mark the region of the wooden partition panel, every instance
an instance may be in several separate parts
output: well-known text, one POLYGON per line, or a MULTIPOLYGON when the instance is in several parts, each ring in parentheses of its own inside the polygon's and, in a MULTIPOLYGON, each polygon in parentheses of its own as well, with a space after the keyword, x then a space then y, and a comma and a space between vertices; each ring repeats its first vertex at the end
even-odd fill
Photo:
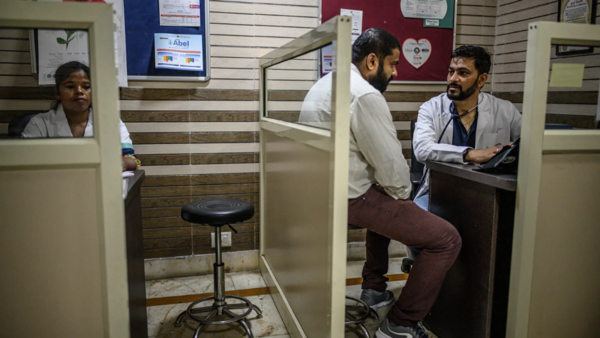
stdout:
POLYGON ((543 130, 547 108, 551 45, 600 46, 600 27, 594 25, 536 22, 529 25, 519 169, 511 270, 507 333, 507 338, 534 338, 583 337, 592 335, 600 329, 600 323, 596 318, 600 311, 598 286, 600 282, 598 244, 600 237, 600 209, 597 204, 600 199, 600 130, 543 130))
POLYGON ((531 297, 529 330, 529 337, 557 338, 562 337, 585 337, 596 332, 600 332, 600 322, 597 318, 600 311, 600 253, 597 248, 600 241, 600 208, 598 204, 600 200, 600 154, 545 154, 542 159, 537 227, 531 297))
POLYGON ((0 247, 0 268, 2 275, 0 282, 0 295, 3 310, 0 319, 3 337, 26 337, 35 331, 49 337, 81 337, 98 338, 105 337, 102 297, 100 243, 96 208, 97 202, 96 169, 61 169, 52 170, 0 171, 0 212, 1 218, 0 247))
POLYGON ((329 190, 330 153, 280 136, 273 132, 265 131, 262 135, 265 141, 264 156, 265 160, 264 193, 268 211, 265 217, 265 224, 274 225, 265 227, 263 236, 264 250, 263 255, 267 257, 273 273, 308 337, 327 337, 330 323, 327 319, 331 310, 331 279, 328 272, 330 268, 331 232, 329 225, 330 202, 331 198, 329 190), (311 320, 316 317, 324 320, 311 320))

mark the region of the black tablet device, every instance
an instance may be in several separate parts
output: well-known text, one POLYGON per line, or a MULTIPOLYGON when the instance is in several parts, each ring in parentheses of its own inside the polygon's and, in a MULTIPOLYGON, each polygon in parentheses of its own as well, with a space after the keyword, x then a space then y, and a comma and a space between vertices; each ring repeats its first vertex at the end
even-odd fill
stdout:
POLYGON ((518 168, 519 148, 520 138, 517 138, 512 144, 506 145, 494 156, 486 162, 480 164, 478 168, 473 170, 485 172, 497 172, 516 173, 518 168))

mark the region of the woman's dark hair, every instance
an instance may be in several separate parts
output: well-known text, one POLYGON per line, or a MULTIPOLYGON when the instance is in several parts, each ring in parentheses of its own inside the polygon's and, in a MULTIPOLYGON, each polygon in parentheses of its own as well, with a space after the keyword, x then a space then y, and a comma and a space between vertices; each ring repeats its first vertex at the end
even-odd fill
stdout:
POLYGON ((491 65, 491 59, 490 55, 483 47, 471 45, 463 45, 452 52, 451 56, 451 60, 458 57, 463 58, 470 58, 474 60, 475 66, 477 70, 479 75, 486 73, 489 73, 491 65))
MULTIPOLYGON (((91 81, 90 68, 83 63, 76 61, 72 61, 67 63, 63 64, 56 70, 55 75, 55 91, 57 95, 59 93, 61 83, 68 79, 71 74, 76 72, 83 71, 91 81)), ((56 110, 60 104, 60 100, 55 100, 51 105, 51 110, 56 110)))
POLYGON ((400 44, 397 38, 385 30, 380 28, 369 28, 362 33, 353 44, 352 53, 352 63, 357 64, 370 54, 375 52, 381 64, 387 55, 388 56, 393 54, 394 49, 400 49, 400 44))

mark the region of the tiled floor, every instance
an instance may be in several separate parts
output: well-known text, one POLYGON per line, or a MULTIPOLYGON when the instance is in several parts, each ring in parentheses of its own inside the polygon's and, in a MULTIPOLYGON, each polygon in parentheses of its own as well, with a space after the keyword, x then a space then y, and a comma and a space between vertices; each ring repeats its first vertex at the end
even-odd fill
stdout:
MULTIPOLYGON (((150 338, 191 338, 197 325, 194 321, 185 322, 182 326, 177 328, 173 325, 177 317, 190 303, 174 304, 148 307, 148 329, 150 338)), ((156 280, 146 282, 147 299, 156 298, 189 295, 213 292, 213 275, 208 275, 156 280)), ((289 337, 285 327, 270 295, 247 296, 251 302, 259 307, 263 312, 262 318, 257 318, 256 313, 252 312, 246 319, 255 337, 267 337, 280 338, 289 337)), ((225 277, 225 290, 241 290, 259 288, 266 286, 262 277, 258 271, 239 272, 227 273, 225 277)), ((243 329, 238 323, 207 326, 202 329, 201 337, 217 337, 221 338, 234 337, 246 337, 243 329)), ((349 261, 347 268, 347 278, 359 278, 361 273, 364 261, 349 261)), ((388 288, 398 297, 406 281, 388 282, 388 288)), ((364 322, 373 337, 379 324, 374 318, 369 318, 364 322)), ((390 274, 400 274, 400 258, 393 258, 390 263, 390 274)), ((360 285, 351 285, 346 288, 347 295, 359 298, 361 290, 360 285)), ((363 337, 355 325, 347 325, 346 337, 363 337)), ((378 311, 380 318, 384 318, 390 306, 382 308, 378 311)))

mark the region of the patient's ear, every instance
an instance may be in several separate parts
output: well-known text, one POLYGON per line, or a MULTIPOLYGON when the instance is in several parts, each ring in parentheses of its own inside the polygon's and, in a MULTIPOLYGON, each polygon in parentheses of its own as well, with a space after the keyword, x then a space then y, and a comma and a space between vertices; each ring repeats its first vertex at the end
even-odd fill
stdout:
POLYGON ((371 53, 366 57, 365 58, 365 68, 369 71, 377 70, 379 66, 379 59, 375 53, 371 53))

